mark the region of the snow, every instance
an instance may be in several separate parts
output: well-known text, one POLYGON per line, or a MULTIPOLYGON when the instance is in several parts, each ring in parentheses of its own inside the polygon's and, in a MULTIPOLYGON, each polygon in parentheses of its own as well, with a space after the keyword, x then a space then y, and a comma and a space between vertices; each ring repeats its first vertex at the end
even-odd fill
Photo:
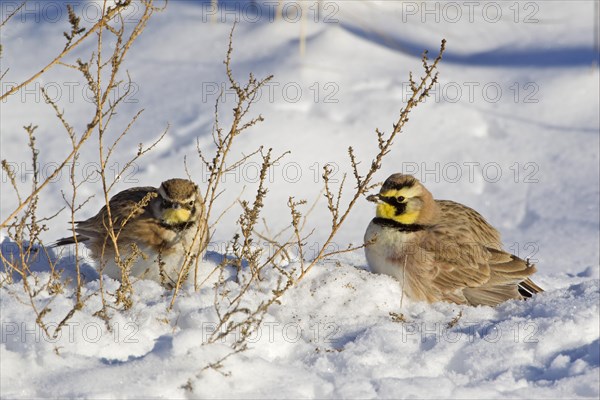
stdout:
MULTIPOLYGON (((501 231, 507 251, 538 260, 535 281, 547 291, 526 302, 510 301, 495 308, 418 303, 403 298, 397 280, 369 272, 362 250, 320 263, 268 311, 248 350, 227 358, 219 369, 202 369, 230 352, 231 336, 222 343, 203 345, 216 323, 211 280, 198 293, 186 287, 170 312, 166 310, 172 294, 151 280, 134 283, 135 303, 130 310, 113 314, 110 332, 95 314, 101 301, 94 295, 56 339, 46 338, 38 327, 18 283, 1 287, 0 391, 3 398, 64 397, 91 398, 230 398, 267 397, 290 398, 553 398, 596 397, 600 396, 599 197, 599 96, 598 55, 593 42, 594 5, 592 1, 496 2, 477 3, 470 22, 468 8, 458 1, 463 17, 452 23, 452 9, 439 2, 439 23, 416 2, 325 2, 320 21, 308 20, 305 56, 299 54, 300 24, 287 19, 274 22, 263 3, 261 20, 252 23, 243 3, 226 2, 217 15, 226 22, 209 23, 208 2, 170 1, 166 11, 155 15, 125 61, 137 90, 120 110, 117 123, 125 123, 140 107, 145 110, 113 161, 121 167, 137 150, 138 142, 151 143, 170 125, 166 139, 115 186, 115 192, 134 185, 157 185, 164 179, 185 176, 183 156, 201 187, 207 176, 195 154, 196 140, 208 151, 214 150, 210 136, 216 92, 226 79, 222 63, 235 10, 243 17, 235 30, 233 64, 235 77, 275 75, 273 82, 253 111, 266 119, 238 140, 236 154, 247 153, 263 144, 277 152, 292 151, 271 172, 265 215, 273 232, 288 225, 287 198, 291 195, 313 201, 322 189, 321 167, 332 162, 337 180, 350 171, 346 146, 353 146, 364 168, 376 150, 375 127, 389 131, 405 98, 409 71, 419 75, 423 48, 435 55, 444 36, 448 41, 436 93, 416 109, 376 178, 381 181, 394 172, 410 172, 422 180, 436 198, 449 198, 475 208, 501 231), (503 17, 493 23, 495 6, 501 7, 503 17)), ((84 83, 72 70, 55 67, 29 89, 0 103, 1 157, 17 166, 19 184, 25 191, 31 179, 23 125, 36 124, 42 171, 48 175, 67 150, 59 122, 33 88, 55 89, 60 106, 79 131, 86 125, 92 108, 84 95, 84 83)), ((2 70, 11 67, 1 86, 26 78, 62 49, 67 22, 44 19, 43 3, 32 2, 43 18, 15 19, 2 28, 2 70)), ((358 204, 334 241, 338 248, 360 243, 374 210, 365 200, 358 204)), ((218 263, 235 228, 236 213, 230 213, 219 225, 201 271, 210 271, 218 263)), ((226 194, 233 200, 246 185, 245 197, 251 196, 257 165, 252 163, 225 177, 226 194)), ((53 215, 63 204, 60 191, 70 189, 64 173, 42 195, 40 215, 53 215)), ((323 243, 329 228, 328 209, 321 203, 310 216, 307 231, 316 228, 309 247, 323 243)), ((80 195, 97 197, 77 215, 81 220, 94 215, 101 203, 101 187, 93 180, 81 186, 80 195)), ((56 322, 72 308, 73 286, 53 302, 47 320, 56 322)), ((0 217, 5 218, 18 202, 3 173, 0 217)), ((67 234, 65 213, 50 222, 43 238, 49 242, 67 234)), ((81 171, 94 171, 98 153, 94 143, 81 151, 81 171)), ((268 273, 262 287, 252 287, 247 304, 256 306, 276 277, 268 273)), ((84 261, 85 293, 96 291, 98 284, 91 260, 84 261)), ((65 253, 60 264, 72 278, 73 255, 65 253)), ((32 269, 45 278, 48 264, 39 259, 32 269)), ((222 124, 228 124, 231 101, 222 104, 222 124)), ((1 236, 3 253, 14 251, 14 245, 1 236)), ((107 290, 114 292, 119 284, 106 278, 107 290)), ((94 49, 91 44, 74 55, 83 57, 94 49)), ((241 289, 231 280, 228 286, 235 295, 241 289)))

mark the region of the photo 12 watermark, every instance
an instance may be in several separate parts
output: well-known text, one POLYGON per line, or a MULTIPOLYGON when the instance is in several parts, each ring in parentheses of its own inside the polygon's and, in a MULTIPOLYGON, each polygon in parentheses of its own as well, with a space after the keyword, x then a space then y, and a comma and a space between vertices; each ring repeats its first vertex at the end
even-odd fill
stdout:
MULTIPOLYGON (((18 0, 16 1, 4 0, 0 4, 0 20, 3 20, 10 15, 14 14, 13 22, 24 23, 59 23, 69 18, 69 13, 66 5, 70 6, 75 16, 79 18, 81 22, 92 24, 98 22, 106 10, 105 1, 95 1, 75 0, 71 1, 53 0, 30 0, 26 1, 18 0)), ((140 0, 132 0, 120 13, 120 17, 125 24, 136 24, 144 12, 144 6, 140 0)), ((110 7, 114 5, 114 1, 107 1, 106 7, 110 7)), ((160 7, 160 1, 155 5, 160 7)))
MULTIPOLYGON (((315 103, 336 104, 340 102, 339 97, 340 88, 338 83, 330 81, 326 82, 320 82, 302 83, 291 81, 287 82, 267 81, 256 92, 255 102, 264 101, 271 103, 277 103, 281 102, 294 104, 303 101, 309 101, 315 103)), ((227 82, 202 82, 201 88, 202 98, 202 103, 208 103, 212 104, 217 100, 222 103, 233 102, 236 100, 237 93, 227 82)))
POLYGON ((126 323, 113 322, 109 325, 110 329, 103 323, 95 321, 81 322, 69 321, 57 329, 61 325, 57 322, 45 322, 46 331, 36 323, 16 322, 7 322, 3 321, 0 325, 1 331, 0 337, 3 344, 12 341, 24 343, 38 343, 42 342, 53 343, 63 342, 73 343, 77 342, 96 343, 107 340, 114 343, 121 343, 130 344, 139 343, 139 325, 134 322, 124 322, 126 323), (47 335, 45 332, 55 332, 52 336, 47 335))
POLYGON ((504 22, 531 24, 539 23, 540 6, 539 2, 529 1, 409 1, 400 1, 398 5, 398 13, 403 23, 415 22, 426 23, 470 23, 483 22, 493 24, 504 22))
POLYGON ((219 325, 215 322, 201 322, 202 337, 198 339, 203 343, 208 343, 215 334, 221 332, 228 333, 216 341, 224 343, 238 340, 244 337, 247 344, 254 344, 259 342, 276 343, 297 343, 302 341, 306 342, 323 343, 331 343, 336 341, 341 330, 340 326, 334 322, 318 322, 307 324, 302 324, 294 322, 263 321, 255 327, 248 337, 245 336, 244 327, 240 327, 228 332, 222 325, 219 332, 219 325))
MULTIPOLYGON (((101 182, 101 172, 102 167, 99 162, 68 162, 63 165, 58 162, 52 162, 36 163, 34 168, 30 162, 13 162, 7 161, 3 163, 4 167, 1 172, 1 183, 5 184, 11 182, 11 176, 15 178, 15 182, 27 183, 32 181, 36 172, 38 179, 43 181, 48 180, 49 183, 55 183, 63 181, 69 182, 71 178, 70 174, 71 170, 75 171, 75 179, 89 183, 96 183, 101 182)), ((112 162, 105 165, 104 171, 106 179, 112 182, 120 182, 124 184, 138 184, 140 180, 136 177, 141 167, 135 162, 121 164, 117 162, 112 162)))
MULTIPOLYGON (((467 102, 471 104, 483 102, 494 104, 502 102, 511 102, 517 104, 537 104, 540 100, 540 86, 535 82, 497 82, 493 81, 489 82, 467 81, 451 81, 447 82, 438 82, 433 85, 425 102, 429 101, 433 101, 437 103, 444 102, 450 103, 467 102)), ((407 102, 411 97, 410 82, 402 82, 403 101, 407 102)))
POLYGON ((201 21, 205 23, 210 22, 218 22, 222 23, 230 21, 249 23, 264 23, 281 22, 296 24, 306 21, 317 23, 339 23, 337 16, 341 6, 337 1, 318 0, 290 0, 286 1, 264 0, 257 1, 220 1, 202 2, 201 7, 201 21))
MULTIPOLYGON (((83 101, 90 104, 96 104, 95 94, 87 83, 74 81, 72 82, 65 81, 57 82, 50 81, 42 83, 38 82, 33 82, 26 86, 22 87, 12 94, 10 99, 19 99, 21 103, 40 103, 49 101, 55 103, 66 103, 73 104, 83 101)), ((126 82, 122 81, 115 84, 110 93, 110 101, 117 101, 129 104, 135 104, 139 103, 138 95, 140 88, 137 83, 130 81, 126 82)), ((1 93, 7 93, 20 84, 16 82, 2 81, 0 84, 1 93)), ((9 98, 5 98, 1 100, 4 104, 9 101, 9 98)))
POLYGON ((472 161, 429 162, 415 162, 405 161, 400 164, 400 173, 411 175, 419 179, 423 183, 454 183, 464 182, 473 183, 480 179, 488 183, 496 183, 503 179, 508 179, 515 183, 532 184, 536 184, 540 182, 541 177, 539 164, 531 161, 520 161, 502 162, 490 161, 484 162, 472 161))
POLYGON ((413 341, 418 341, 423 343, 429 341, 453 343, 464 342, 472 343, 482 340, 489 343, 496 343, 502 340, 517 343, 538 343, 539 339, 538 335, 539 327, 535 322, 516 322, 502 325, 477 322, 472 322, 460 321, 450 327, 448 323, 428 322, 406 322, 401 325, 399 334, 403 344, 413 341))
MULTIPOLYGON (((483 181, 487 183, 496 183, 502 180, 509 181, 520 184, 539 184, 542 178, 540 165, 533 161, 488 161, 484 162, 474 161, 426 162, 403 161, 398 166, 398 172, 413 176, 425 184, 430 183, 473 183, 483 181)), ((338 162, 317 161, 307 164, 294 161, 282 161, 273 162, 266 170, 265 182, 272 183, 279 182, 295 184, 300 182, 323 183, 323 171, 325 166, 329 169, 328 183, 339 184, 345 173, 346 164, 341 166, 338 162)), ((221 183, 251 184, 260 182, 262 163, 258 161, 249 160, 241 164, 236 164, 230 169, 226 168, 220 179, 221 183)), ((208 182, 211 171, 205 165, 201 165, 196 169, 198 182, 208 182)))

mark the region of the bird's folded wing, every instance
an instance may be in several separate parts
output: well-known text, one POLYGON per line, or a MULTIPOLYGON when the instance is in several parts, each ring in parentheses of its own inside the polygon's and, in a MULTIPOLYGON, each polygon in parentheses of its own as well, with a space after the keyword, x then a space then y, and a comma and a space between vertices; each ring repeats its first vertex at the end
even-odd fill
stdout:
POLYGON ((535 266, 526 261, 519 258, 511 254, 501 251, 493 249, 488 249, 491 256, 489 262, 491 273, 488 285, 498 285, 517 284, 523 281, 536 272, 535 266))
MULTIPOLYGON (((111 216, 114 224, 119 226, 134 218, 138 217, 146 211, 144 207, 148 204, 151 199, 156 196, 156 189, 152 187, 139 187, 123 191, 117 194, 110 199, 111 216)), ((104 214, 106 215, 106 209, 103 207, 104 214)))

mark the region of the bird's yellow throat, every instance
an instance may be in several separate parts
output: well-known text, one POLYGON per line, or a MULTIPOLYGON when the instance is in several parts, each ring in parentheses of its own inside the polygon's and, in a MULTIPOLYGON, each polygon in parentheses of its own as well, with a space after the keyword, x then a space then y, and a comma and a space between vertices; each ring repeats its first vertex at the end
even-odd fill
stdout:
POLYGON ((163 220, 168 224, 173 225, 188 222, 191 214, 190 210, 184 209, 185 208, 173 209, 172 208, 164 211, 163 216, 163 220))

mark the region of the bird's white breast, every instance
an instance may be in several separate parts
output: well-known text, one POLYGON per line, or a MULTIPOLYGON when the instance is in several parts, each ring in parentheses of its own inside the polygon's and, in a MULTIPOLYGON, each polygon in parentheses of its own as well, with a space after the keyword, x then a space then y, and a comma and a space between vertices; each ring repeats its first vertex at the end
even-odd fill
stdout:
MULTIPOLYGON (((176 243, 167 251, 160 255, 154 248, 138 243, 138 246, 143 255, 138 257, 132 267, 129 275, 133 277, 154 280, 161 283, 169 283, 174 284, 178 279, 181 270, 185 261, 185 254, 189 251, 197 229, 193 227, 184 232, 181 236, 175 235, 172 241, 176 243), (162 265, 162 269, 166 279, 161 278, 161 270, 159 260, 162 265)), ((102 272, 106 275, 113 279, 121 281, 122 277, 122 273, 121 269, 115 262, 113 257, 106 257, 106 264, 102 272)), ((200 241, 198 238, 191 253, 193 254, 198 251, 200 241)), ((121 254, 122 258, 127 254, 121 254)), ((199 257, 204 256, 201 253, 199 257)))
MULTIPOLYGON (((407 247, 414 245, 415 232, 401 232, 395 229, 383 227, 371 221, 364 236, 365 243, 370 243, 365 246, 365 253, 368 264, 373 272, 392 276, 402 283, 406 280, 405 273, 410 273, 410 265, 411 260, 407 251, 407 247)), ((410 286, 405 288, 410 296, 410 286)))

